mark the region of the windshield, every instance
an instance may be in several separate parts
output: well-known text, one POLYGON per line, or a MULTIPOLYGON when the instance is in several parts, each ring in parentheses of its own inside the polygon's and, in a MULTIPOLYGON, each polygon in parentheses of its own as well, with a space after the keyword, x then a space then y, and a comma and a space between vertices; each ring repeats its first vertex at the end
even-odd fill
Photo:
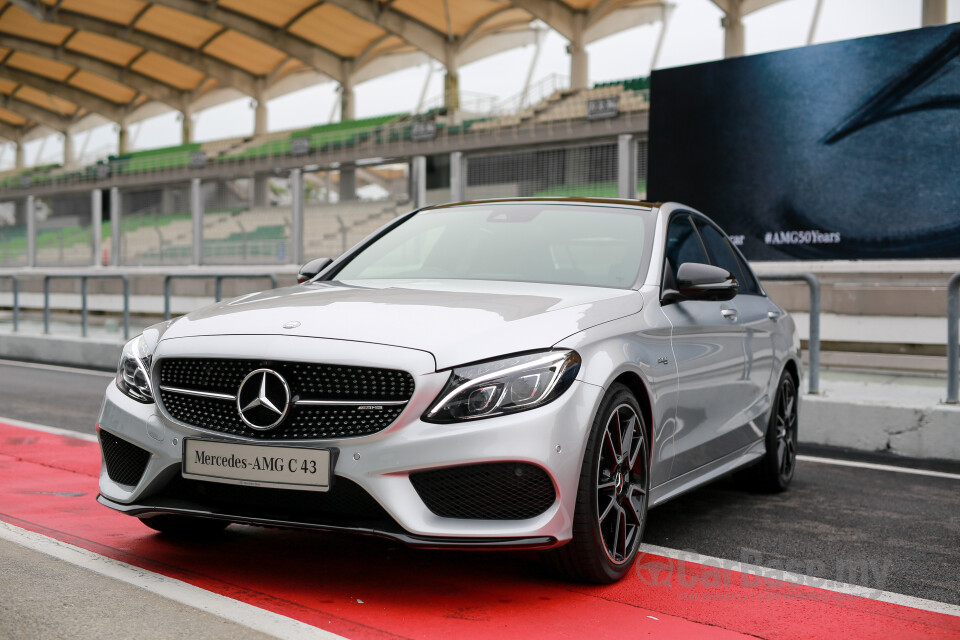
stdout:
POLYGON ((371 244, 338 271, 334 277, 340 281, 363 279, 476 279, 571 284, 623 288, 632 287, 648 252, 645 239, 652 217, 646 209, 596 205, 548 203, 503 203, 429 209, 416 214, 371 244))

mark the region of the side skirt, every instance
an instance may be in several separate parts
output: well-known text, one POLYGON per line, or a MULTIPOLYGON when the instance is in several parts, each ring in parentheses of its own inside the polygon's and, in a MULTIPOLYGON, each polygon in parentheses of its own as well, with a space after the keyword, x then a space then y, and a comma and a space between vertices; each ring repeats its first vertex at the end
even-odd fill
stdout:
POLYGON ((693 470, 681 476, 668 481, 652 489, 650 495, 650 506, 655 507, 683 494, 760 460, 765 453, 765 442, 763 438, 745 447, 724 457, 693 470))

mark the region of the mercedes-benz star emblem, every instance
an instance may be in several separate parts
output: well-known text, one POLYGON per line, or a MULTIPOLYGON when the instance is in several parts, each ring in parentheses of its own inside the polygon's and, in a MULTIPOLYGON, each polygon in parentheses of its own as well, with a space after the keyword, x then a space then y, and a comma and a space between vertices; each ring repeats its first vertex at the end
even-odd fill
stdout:
POLYGON ((242 421, 252 429, 266 431, 279 425, 287 414, 291 397, 289 388, 282 376, 270 369, 257 369, 246 376, 240 385, 237 397, 237 407, 242 421))

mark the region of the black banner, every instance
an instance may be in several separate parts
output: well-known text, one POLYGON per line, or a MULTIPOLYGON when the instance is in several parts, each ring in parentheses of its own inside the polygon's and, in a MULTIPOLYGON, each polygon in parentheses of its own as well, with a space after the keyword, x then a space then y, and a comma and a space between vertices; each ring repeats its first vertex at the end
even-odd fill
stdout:
POLYGON ((680 200, 708 214, 739 242, 747 258, 759 260, 832 259, 960 258, 960 25, 955 24, 659 71, 652 73, 648 187, 649 200, 680 200))

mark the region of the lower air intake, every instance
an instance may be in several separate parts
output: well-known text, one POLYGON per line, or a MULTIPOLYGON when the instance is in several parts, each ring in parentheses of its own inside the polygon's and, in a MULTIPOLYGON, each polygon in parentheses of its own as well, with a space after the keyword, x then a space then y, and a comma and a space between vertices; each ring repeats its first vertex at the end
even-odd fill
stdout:
POLYGON ((102 453, 109 478, 119 484, 134 486, 138 484, 145 470, 150 456, 149 452, 104 430, 100 430, 99 434, 102 453))
POLYGON ((527 463, 508 462, 458 466, 411 473, 410 479, 415 489, 430 511, 439 516, 448 518, 498 520, 522 520, 540 515, 553 505, 556 499, 554 485, 545 471, 539 467, 527 463))

